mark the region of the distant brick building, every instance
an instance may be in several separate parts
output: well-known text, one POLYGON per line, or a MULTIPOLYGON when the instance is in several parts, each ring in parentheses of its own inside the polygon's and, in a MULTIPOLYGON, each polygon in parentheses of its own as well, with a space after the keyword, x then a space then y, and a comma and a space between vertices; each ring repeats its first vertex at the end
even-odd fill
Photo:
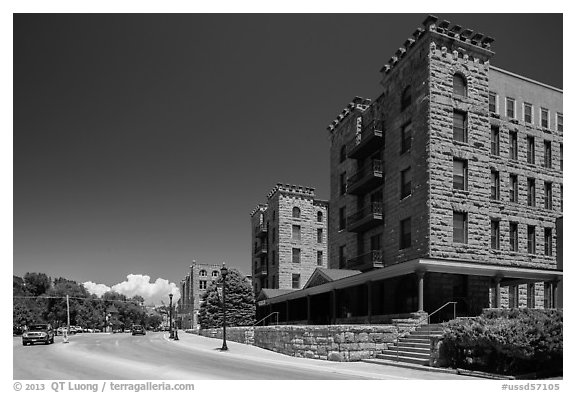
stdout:
POLYGON ((563 94, 561 90, 492 66, 490 61, 494 54, 489 48, 494 39, 429 16, 382 69, 382 94, 374 100, 356 97, 330 125, 330 173, 329 268, 362 271, 358 275, 308 288, 298 294, 287 294, 261 302, 261 307, 308 296, 309 309, 323 295, 330 307, 316 306, 317 311, 327 310, 330 320, 335 321, 346 316, 375 321, 380 316, 433 311, 449 301, 457 301, 458 315, 476 315, 485 307, 556 307, 559 301, 558 286, 563 274, 557 260, 558 218, 562 216, 563 152, 563 94))
MULTIPOLYGON (((194 261, 189 268, 189 273, 181 281, 180 288, 181 297, 177 305, 177 314, 180 327, 185 329, 198 327, 197 315, 201 304, 202 296, 210 285, 219 278, 222 264, 201 264, 194 261)), ((247 276, 249 280, 252 278, 247 276)))
POLYGON ((327 247, 328 241, 327 210, 328 202, 316 199, 313 188, 289 185, 278 183, 268 195, 266 204, 260 204, 251 213, 252 243, 252 265, 253 285, 256 296, 263 289, 301 289, 317 267, 327 267, 327 247))

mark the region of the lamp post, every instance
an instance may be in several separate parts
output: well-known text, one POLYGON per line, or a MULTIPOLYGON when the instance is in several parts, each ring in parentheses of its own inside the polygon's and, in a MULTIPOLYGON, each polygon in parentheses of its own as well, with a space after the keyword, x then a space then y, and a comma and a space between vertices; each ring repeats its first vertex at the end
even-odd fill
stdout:
POLYGON ((174 338, 172 327, 172 301, 173 295, 171 292, 169 295, 170 302, 169 303, 169 329, 170 333, 169 338, 172 339, 174 338))
POLYGON ((223 265, 221 269, 221 274, 223 282, 222 297, 223 320, 223 342, 221 350, 223 351, 227 351, 228 349, 226 342, 226 277, 228 273, 228 269, 226 267, 224 262, 223 265))

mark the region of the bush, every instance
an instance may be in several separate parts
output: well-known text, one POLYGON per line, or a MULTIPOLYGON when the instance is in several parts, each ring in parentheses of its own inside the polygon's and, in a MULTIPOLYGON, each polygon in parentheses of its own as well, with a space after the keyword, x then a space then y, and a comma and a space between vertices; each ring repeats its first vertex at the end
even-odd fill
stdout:
POLYGON ((439 355, 441 362, 449 366, 454 367, 505 374, 519 374, 540 371, 549 371, 553 373, 562 373, 563 334, 562 315, 562 310, 508 309, 500 310, 487 310, 480 316, 475 318, 454 320, 446 323, 439 355))

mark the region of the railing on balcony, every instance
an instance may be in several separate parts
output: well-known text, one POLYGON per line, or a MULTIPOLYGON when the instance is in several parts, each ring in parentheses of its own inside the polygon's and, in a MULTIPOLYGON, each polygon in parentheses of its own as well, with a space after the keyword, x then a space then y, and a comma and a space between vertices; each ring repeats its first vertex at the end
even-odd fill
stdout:
POLYGON ((263 237, 267 235, 268 231, 268 230, 267 226, 263 224, 259 224, 259 225, 255 227, 255 233, 256 237, 263 237))
POLYGON ((268 274, 267 267, 266 265, 261 265, 257 267, 256 267, 255 271, 255 275, 257 276, 261 276, 266 275, 268 274))
POLYGON ((268 246, 267 242, 263 242, 263 243, 256 246, 254 251, 256 256, 263 254, 268 252, 268 246))
POLYGON ((382 184, 383 174, 383 164, 381 160, 373 159, 370 165, 364 167, 354 174, 349 177, 347 183, 347 194, 363 194, 377 186, 382 184))
POLYGON ((365 157, 371 154, 384 145, 384 133, 383 120, 375 119, 362 128, 361 132, 354 137, 350 143, 347 157, 356 159, 365 157))
POLYGON ((381 224, 383 219, 383 206, 381 202, 371 202, 368 206, 349 216, 347 221, 348 227, 348 231, 353 232, 359 232, 364 231, 377 225, 381 224))
POLYGON ((375 268, 379 268, 384 267, 383 260, 383 255, 382 250, 372 250, 368 252, 351 259, 347 261, 347 269, 362 270, 362 271, 369 270, 375 268))

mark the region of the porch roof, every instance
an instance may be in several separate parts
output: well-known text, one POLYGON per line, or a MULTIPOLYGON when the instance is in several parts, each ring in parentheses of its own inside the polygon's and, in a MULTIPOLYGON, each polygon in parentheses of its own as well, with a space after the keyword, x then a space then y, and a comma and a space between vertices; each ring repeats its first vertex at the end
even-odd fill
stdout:
POLYGON ((377 281, 409 274, 416 272, 429 272, 459 274, 511 279, 518 279, 530 281, 552 281, 561 279, 563 274, 561 270, 545 269, 526 267, 511 266, 451 260, 431 259, 415 259, 409 261, 342 278, 315 286, 308 287, 265 299, 258 299, 257 306, 263 306, 300 298, 312 295, 327 293, 333 290, 347 288, 365 284, 372 281, 377 281))

